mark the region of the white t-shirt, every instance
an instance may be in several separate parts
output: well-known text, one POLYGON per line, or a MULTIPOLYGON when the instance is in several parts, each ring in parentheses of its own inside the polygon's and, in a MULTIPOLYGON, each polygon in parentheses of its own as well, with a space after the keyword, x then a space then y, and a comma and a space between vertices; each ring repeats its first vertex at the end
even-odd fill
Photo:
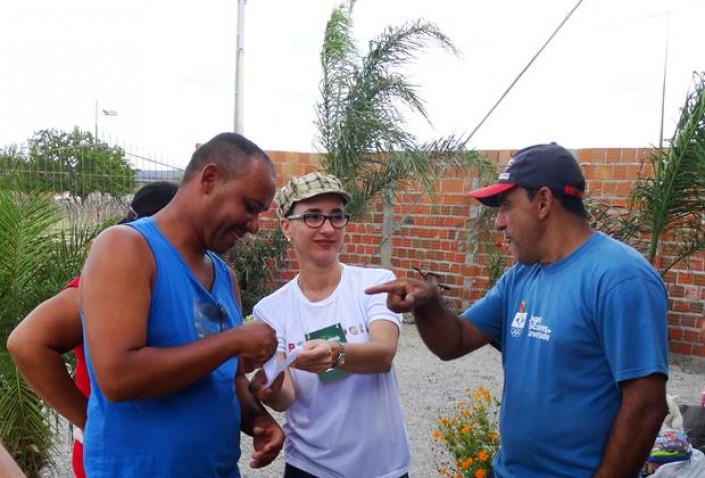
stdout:
MULTIPOLYGON (((285 450, 286 462, 320 478, 346 477, 367 478, 398 478, 407 473, 410 460, 409 444, 398 395, 396 374, 393 367, 388 373, 368 374, 349 374, 332 382, 322 383, 317 374, 290 368, 297 399, 287 411, 284 429, 286 435, 285 450)), ((274 293, 264 298, 254 307, 253 314, 256 319, 265 321, 275 329, 279 343, 279 352, 286 352, 305 342, 305 334, 338 323, 342 325, 348 343, 368 342, 369 325, 376 320, 387 320, 401 326, 401 315, 391 312, 386 305, 386 294, 367 295, 363 292, 367 287, 395 279, 394 274, 386 270, 342 265, 341 283, 330 296, 320 302, 309 302, 300 289, 296 277, 274 293)))

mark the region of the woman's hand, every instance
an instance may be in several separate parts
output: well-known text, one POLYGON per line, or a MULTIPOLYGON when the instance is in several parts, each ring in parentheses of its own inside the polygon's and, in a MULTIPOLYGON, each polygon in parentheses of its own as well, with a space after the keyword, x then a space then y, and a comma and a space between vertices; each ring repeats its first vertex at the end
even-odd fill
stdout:
POLYGON ((336 344, 327 340, 315 339, 305 342, 302 347, 302 350, 292 365, 292 367, 314 373, 319 373, 332 368, 337 358, 339 351, 334 350, 336 344))

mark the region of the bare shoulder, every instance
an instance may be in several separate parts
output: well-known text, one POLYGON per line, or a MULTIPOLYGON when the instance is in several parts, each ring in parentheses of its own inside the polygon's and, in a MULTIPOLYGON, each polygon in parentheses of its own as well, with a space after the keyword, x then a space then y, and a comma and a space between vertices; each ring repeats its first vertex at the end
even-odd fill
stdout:
POLYGON ((152 275, 155 269, 154 257, 146 240, 138 231, 128 226, 118 225, 111 227, 100 233, 91 246, 84 269, 83 275, 90 274, 95 268, 106 269, 115 273, 123 272, 134 273, 140 275, 145 274, 152 275))

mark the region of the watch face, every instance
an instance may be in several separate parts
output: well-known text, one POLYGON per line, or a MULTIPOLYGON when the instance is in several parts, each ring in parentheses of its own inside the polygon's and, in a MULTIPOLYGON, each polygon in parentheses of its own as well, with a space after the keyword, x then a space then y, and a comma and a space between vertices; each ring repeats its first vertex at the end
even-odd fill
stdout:
POLYGON ((338 346, 340 346, 340 350, 338 359, 337 364, 338 368, 345 364, 346 358, 346 354, 345 349, 343 344, 342 343, 338 346))

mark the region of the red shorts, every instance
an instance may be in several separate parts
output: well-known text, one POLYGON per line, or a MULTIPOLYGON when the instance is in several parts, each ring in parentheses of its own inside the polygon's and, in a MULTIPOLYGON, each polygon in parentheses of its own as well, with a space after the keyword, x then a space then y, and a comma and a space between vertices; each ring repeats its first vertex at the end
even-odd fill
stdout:
POLYGON ((74 472, 76 478, 86 478, 83 463, 83 445, 79 440, 74 440, 73 451, 72 464, 74 472))

